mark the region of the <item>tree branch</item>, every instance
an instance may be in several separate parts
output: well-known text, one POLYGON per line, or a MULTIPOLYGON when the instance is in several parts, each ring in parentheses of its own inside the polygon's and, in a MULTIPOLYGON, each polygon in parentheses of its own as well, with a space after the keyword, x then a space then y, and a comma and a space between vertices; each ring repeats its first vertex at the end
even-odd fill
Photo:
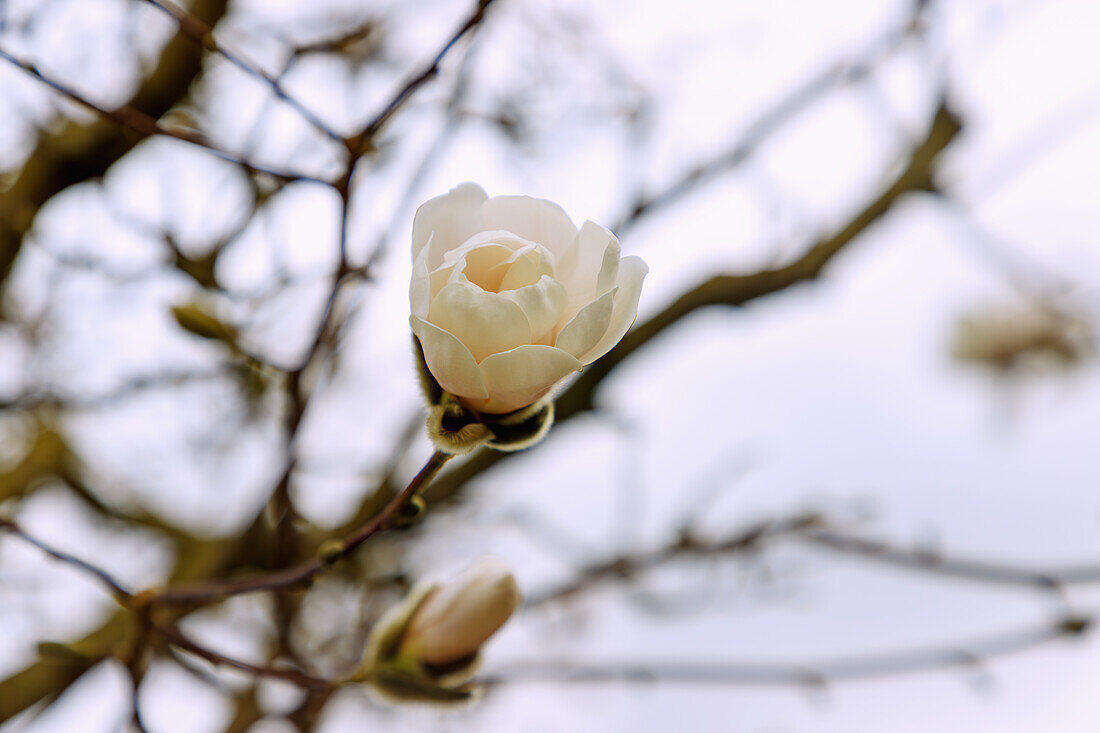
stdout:
MULTIPOLYGON (((23 238, 38 210, 53 196, 71 185, 102 176, 108 167, 132 149, 139 139, 110 121, 101 120, 88 124, 69 123, 56 132, 41 134, 35 149, 10 187, 0 194, 0 283, 5 282, 20 250, 23 238)), ((157 66, 125 106, 155 119, 159 118, 186 96, 191 85, 201 70, 201 52, 180 32, 168 42, 161 53, 157 66)), ((192 13, 212 27, 225 13, 227 0, 195 0, 192 13)))
POLYGON ((305 584, 322 571, 349 555, 371 537, 394 526, 399 519, 400 511, 420 492, 451 456, 437 451, 403 490, 391 499, 381 511, 365 524, 341 540, 322 544, 318 557, 291 567, 239 579, 198 584, 194 586, 169 588, 148 592, 145 602, 157 605, 186 605, 209 602, 245 593, 294 587, 305 584))
POLYGON ((564 661, 542 660, 507 665, 481 681, 494 686, 524 682, 571 684, 586 683, 713 685, 726 686, 792 686, 819 687, 832 683, 880 678, 943 669, 977 667, 989 660, 1027 651, 1060 639, 1078 638, 1092 631, 1092 618, 1069 616, 1049 623, 935 648, 920 647, 879 654, 820 660, 797 664, 785 663, 690 662, 668 661, 587 664, 564 661))
POLYGON ((393 96, 387 104, 357 133, 348 139, 349 150, 361 154, 369 147, 375 136, 401 106, 421 87, 438 74, 440 66, 445 57, 461 38, 478 26, 484 18, 485 12, 494 0, 478 0, 476 9, 455 32, 437 53, 431 62, 407 81, 393 96))
POLYGON ((276 178, 281 182, 307 181, 331 186, 330 182, 308 175, 276 169, 255 164, 214 146, 202 135, 195 131, 161 125, 156 118, 128 105, 108 109, 89 100, 69 87, 46 76, 33 64, 0 50, 0 57, 29 74, 56 91, 111 121, 136 133, 142 137, 164 136, 183 141, 204 149, 222 159, 240 166, 250 173, 260 172, 276 178))
POLYGON ((126 604, 133 595, 128 591, 106 571, 90 563, 71 554, 54 548, 46 543, 27 534, 12 520, 0 517, 0 531, 5 531, 39 549, 44 553, 57 560, 92 576, 108 589, 111 594, 119 603, 126 604))
POLYGON ((799 541, 834 552, 886 565, 937 575, 992 584, 1031 588, 1046 591, 1058 591, 1067 586, 1100 583, 1100 564, 1095 563, 1045 569, 1030 569, 999 562, 948 556, 934 551, 915 549, 909 550, 878 541, 846 534, 830 529, 819 528, 796 536, 799 541))
POLYGON ((216 53, 247 74, 264 82, 271 88, 276 97, 289 105, 296 111, 312 126, 324 135, 337 143, 343 143, 343 138, 304 105, 285 91, 279 79, 275 78, 259 67, 221 46, 215 38, 212 26, 167 0, 142 0, 163 12, 175 20, 181 32, 203 47, 216 53))

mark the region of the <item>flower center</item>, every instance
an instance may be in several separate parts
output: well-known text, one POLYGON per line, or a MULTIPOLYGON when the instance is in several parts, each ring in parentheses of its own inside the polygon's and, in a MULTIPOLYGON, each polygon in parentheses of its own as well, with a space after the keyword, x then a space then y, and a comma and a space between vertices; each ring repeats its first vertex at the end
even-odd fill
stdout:
POLYGON ((538 245, 528 245, 515 250, 498 243, 489 243, 472 250, 466 254, 464 273, 468 281, 488 292, 498 293, 503 291, 514 290, 536 283, 542 275, 552 275, 553 269, 546 251, 538 245))

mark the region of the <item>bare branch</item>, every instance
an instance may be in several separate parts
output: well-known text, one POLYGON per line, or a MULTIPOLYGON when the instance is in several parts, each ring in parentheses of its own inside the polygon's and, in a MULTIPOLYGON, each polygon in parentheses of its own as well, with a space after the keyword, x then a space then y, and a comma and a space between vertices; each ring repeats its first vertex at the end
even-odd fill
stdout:
POLYGON ((570 684, 585 683, 710 685, 725 686, 777 686, 820 687, 833 683, 872 679, 937 670, 978 668, 987 661, 1034 649, 1055 641, 1082 637, 1092 630, 1092 619, 1084 616, 1068 616, 1049 623, 939 647, 923 644, 919 647, 871 655, 810 661, 803 664, 780 663, 694 662, 667 661, 608 663, 593 664, 543 660, 507 665, 481 681, 492 686, 525 682, 570 684))
POLYGON ((366 126, 348 140, 348 148, 355 153, 362 154, 369 146, 378 132, 401 106, 421 87, 434 77, 438 72, 441 64, 446 56, 458 41, 482 22, 486 10, 494 0, 479 0, 476 9, 444 44, 430 63, 406 82, 366 126))
POLYGON ((305 584, 322 571, 349 555, 371 537, 395 525, 403 508, 413 499, 449 459, 450 455, 436 452, 402 492, 398 493, 382 510, 365 524, 341 540, 333 540, 334 544, 323 543, 318 557, 295 566, 240 579, 150 591, 146 595, 146 602, 158 605, 186 605, 209 602, 244 593, 293 587, 305 584))
MULTIPOLYGON (((113 123, 98 121, 91 124, 70 124, 55 133, 40 136, 36 147, 17 178, 0 196, 0 283, 6 280, 36 213, 53 196, 71 185, 103 175, 108 167, 132 149, 138 140, 113 123)), ((128 102, 128 106, 155 119, 160 117, 187 95, 191 84, 201 71, 201 53, 181 33, 166 44, 153 71, 128 102)), ((191 12, 211 26, 225 14, 226 0, 196 0, 191 12)))
POLYGON ((673 543, 645 552, 637 553, 625 553, 590 563, 578 570, 574 578, 555 587, 529 594, 524 605, 525 609, 534 609, 552 602, 567 599, 604 582, 624 582, 659 566, 681 558, 741 554, 760 550, 765 543, 781 537, 798 536, 821 524, 823 518, 813 512, 775 521, 758 523, 718 540, 704 540, 685 533, 673 543))
POLYGON ((678 177, 655 192, 640 194, 627 213, 611 229, 621 236, 644 218, 681 199, 705 183, 745 162, 760 145, 789 122, 840 85, 849 84, 866 78, 873 68, 893 52, 920 33, 923 26, 919 15, 921 8, 917 6, 915 14, 898 28, 890 30, 859 53, 830 65, 793 89, 754 119, 740 136, 715 155, 689 168, 678 177))
POLYGON ((160 10, 175 20, 181 32, 202 46, 216 53, 249 75, 266 83, 277 97, 297 111, 308 123, 331 140, 343 144, 343 138, 304 105, 286 92, 280 81, 256 65, 244 59, 241 55, 229 51, 215 39, 213 27, 176 5, 166 0, 141 0, 160 10))
POLYGON ((109 590, 114 598, 121 604, 126 604, 133 595, 128 591, 106 571, 92 564, 69 553, 56 549, 44 542, 29 535, 20 528, 15 521, 0 517, 0 531, 5 531, 37 548, 51 557, 94 577, 109 590))
POLYGON ((145 137, 164 136, 183 141, 207 150, 216 156, 240 166, 250 173, 264 173, 282 182, 306 181, 329 185, 329 182, 310 175, 276 169, 253 163, 215 146, 199 133, 186 129, 162 126, 154 117, 126 104, 111 110, 96 104, 69 87, 46 76, 33 64, 0 50, 0 57, 21 69, 68 98, 86 107, 108 119, 145 137))
POLYGON ((174 623, 154 622, 153 629, 172 644, 213 664, 231 667, 257 676, 280 679, 306 689, 323 690, 331 688, 333 683, 307 674, 298 670, 287 668, 278 668, 252 664, 217 652, 196 642, 187 636, 174 623))
POLYGON ((993 584, 1031 588, 1046 591, 1058 591, 1067 586, 1100 583, 1100 564, 1095 563, 1045 569, 1031 569, 999 562, 952 556, 929 550, 904 549, 883 542, 841 533, 831 529, 816 529, 797 536, 797 540, 838 553, 891 566, 942 576, 993 584))

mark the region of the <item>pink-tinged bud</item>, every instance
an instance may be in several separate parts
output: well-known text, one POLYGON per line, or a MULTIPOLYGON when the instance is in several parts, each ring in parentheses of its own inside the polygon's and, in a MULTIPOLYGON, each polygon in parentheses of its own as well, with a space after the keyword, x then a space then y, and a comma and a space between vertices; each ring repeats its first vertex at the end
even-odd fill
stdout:
POLYGON ((515 578, 503 562, 485 558, 459 575, 433 589, 421 603, 410 620, 401 643, 401 653, 429 665, 448 665, 475 655, 484 643, 505 623, 520 603, 520 595, 515 578))

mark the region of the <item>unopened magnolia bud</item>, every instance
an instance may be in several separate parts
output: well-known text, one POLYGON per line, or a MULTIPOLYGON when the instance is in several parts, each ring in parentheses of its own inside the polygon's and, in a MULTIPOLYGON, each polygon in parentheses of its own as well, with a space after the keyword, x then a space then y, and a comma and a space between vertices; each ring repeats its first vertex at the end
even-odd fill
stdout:
POLYGON ((1086 320, 1077 314, 1034 303, 1012 303, 974 310, 960 318, 956 325, 951 346, 954 358, 961 362, 977 364, 1005 373, 1023 369, 1032 371, 1051 366, 1073 366, 1092 351, 1092 329, 1086 320))
POLYGON ((475 655, 484 643, 506 622, 519 604, 520 596, 515 578, 504 564, 498 560, 486 559, 430 592, 412 615, 402 640, 399 653, 430 665, 442 666, 451 664, 475 655))
POLYGON ((402 602, 389 610, 372 629, 361 665, 348 680, 366 682, 381 697, 389 701, 446 704, 470 701, 480 689, 469 682, 477 670, 480 648, 507 620, 519 604, 520 597, 514 577, 500 561, 486 558, 460 575, 444 583, 422 583, 413 588, 402 602))

